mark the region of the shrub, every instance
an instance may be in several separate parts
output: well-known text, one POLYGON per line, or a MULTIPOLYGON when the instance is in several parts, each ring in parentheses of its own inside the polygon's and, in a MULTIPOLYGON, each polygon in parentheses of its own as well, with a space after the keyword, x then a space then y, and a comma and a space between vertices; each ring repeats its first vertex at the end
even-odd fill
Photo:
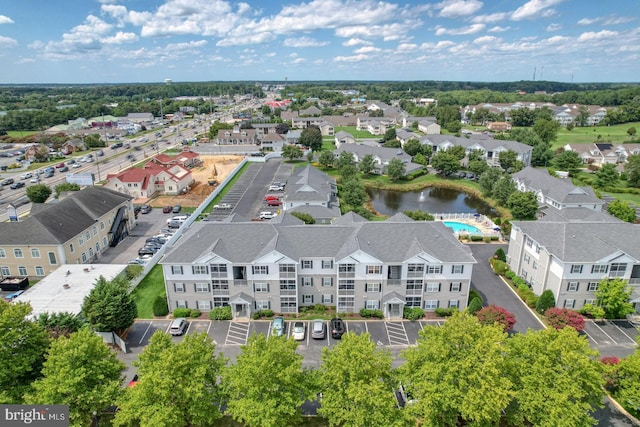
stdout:
POLYGON ((413 321, 421 319, 424 315, 424 310, 418 307, 405 307, 403 313, 403 317, 409 320, 413 321))
POLYGON ((591 304, 585 304, 579 311, 580 314, 596 319, 600 319, 604 318, 605 314, 605 310, 602 307, 591 304))
POLYGON ((484 236, 483 238, 483 242, 485 243, 489 243, 492 239, 491 240, 491 236, 484 236))
POLYGON ((546 311, 545 316, 549 325, 557 329, 561 329, 568 326, 573 328, 580 332, 584 329, 585 323, 584 317, 576 311, 565 308, 551 308, 546 311))
POLYGON ((201 311, 197 309, 191 309, 190 316, 192 318, 197 318, 201 316, 201 311))
POLYGON ((537 304, 538 298, 533 292, 522 278, 517 277, 513 279, 515 285, 517 282, 517 293, 526 304, 531 308, 535 308, 537 304))
POLYGON ((516 276, 515 272, 514 272, 511 270, 510 270, 505 273, 505 277, 513 281, 516 276))
POLYGON ((152 311, 154 316, 165 316, 169 314, 169 309, 167 304, 166 295, 158 295, 154 300, 152 307, 152 311))
POLYGON ((505 262, 507 261, 505 252, 504 251, 502 248, 498 248, 494 254, 495 258, 503 262, 505 262))
POLYGON ((359 312, 360 315, 365 318, 380 318, 380 319, 384 318, 383 312, 380 310, 375 309, 371 309, 362 308, 359 312))
POLYGON ((317 304, 313 307, 313 311, 319 313, 327 312, 328 308, 326 305, 321 304, 317 304))
POLYGON ((273 317, 274 313, 273 310, 267 309, 263 309, 265 310, 259 310, 255 312, 252 314, 252 318, 255 320, 265 317, 273 317))
POLYGON ((490 325, 497 323, 502 326, 505 331, 510 331, 516 322, 514 315, 501 307, 493 305, 490 305, 479 310, 476 315, 480 323, 484 325, 490 325))
POLYGON ((540 296, 536 304, 536 309, 539 313, 544 315, 547 309, 551 308, 555 306, 555 299, 552 290, 545 290, 540 296))
POLYGON ((231 306, 225 306, 221 307, 215 307, 209 312, 208 316, 210 320, 232 320, 233 316, 232 315, 232 311, 231 306))
POLYGON ((478 298, 482 304, 484 301, 482 297, 476 290, 472 289, 469 292, 468 302, 470 303, 474 298, 478 298))
POLYGON ((453 307, 449 308, 443 308, 439 307, 435 309, 435 314, 438 316, 443 317, 447 317, 452 316, 454 312, 458 311, 457 308, 453 307))
POLYGON ((477 297, 476 297, 472 299, 468 305, 467 310, 470 314, 475 314, 480 310, 482 309, 483 304, 481 299, 477 297))
POLYGON ((176 308, 173 312, 173 316, 176 318, 185 317, 190 317, 191 310, 187 308, 176 308))
POLYGON ((125 274, 126 278, 130 281, 142 273, 143 269, 143 266, 139 265, 135 265, 131 264, 133 265, 128 265, 125 269, 125 274))
POLYGON ((496 259, 491 258, 490 263, 492 267, 497 274, 504 275, 508 270, 509 272, 509 267, 507 263, 496 259))
POLYGON ((472 235, 470 239, 472 242, 477 241, 481 241, 483 240, 483 236, 476 235, 472 235))

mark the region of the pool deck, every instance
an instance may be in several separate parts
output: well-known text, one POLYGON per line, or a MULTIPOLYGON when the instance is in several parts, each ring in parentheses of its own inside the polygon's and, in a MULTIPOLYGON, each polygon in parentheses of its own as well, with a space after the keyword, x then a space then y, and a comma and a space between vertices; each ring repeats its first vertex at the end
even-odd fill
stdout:
MULTIPOLYGON (((499 236, 502 242, 502 233, 493 229, 497 227, 490 219, 483 215, 475 216, 478 214, 464 214, 450 213, 442 214, 435 214, 434 217, 435 221, 448 222, 458 222, 472 226, 480 230, 483 236, 499 236)), ((470 234, 463 231, 455 234, 470 234)))

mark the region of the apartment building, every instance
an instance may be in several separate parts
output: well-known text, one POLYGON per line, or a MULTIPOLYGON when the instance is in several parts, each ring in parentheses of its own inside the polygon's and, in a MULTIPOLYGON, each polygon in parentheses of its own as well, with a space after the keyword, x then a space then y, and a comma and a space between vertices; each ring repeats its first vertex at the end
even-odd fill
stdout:
POLYGON ((231 306, 234 318, 246 318, 259 309, 270 309, 278 313, 298 313, 301 307, 322 304, 335 307, 338 313, 358 312, 361 308, 380 309, 387 318, 401 318, 404 307, 421 307, 428 311, 441 307, 466 308, 473 266, 476 262, 467 246, 461 244, 449 229, 440 222, 416 222, 400 213, 382 222, 370 222, 354 214, 345 215, 329 225, 307 225, 286 213, 289 218, 280 222, 203 222, 193 224, 167 253, 161 262, 170 309, 185 307, 207 311, 218 306, 231 306))

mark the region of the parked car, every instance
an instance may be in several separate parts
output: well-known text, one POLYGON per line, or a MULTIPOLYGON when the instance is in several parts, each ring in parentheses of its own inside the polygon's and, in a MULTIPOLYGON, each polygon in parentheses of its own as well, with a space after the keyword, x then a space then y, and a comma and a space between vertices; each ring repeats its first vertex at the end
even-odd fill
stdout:
POLYGON ((293 325, 292 332, 292 336, 294 340, 299 341, 303 341, 305 338, 305 326, 304 322, 299 321, 295 321, 293 325))
POLYGON ((311 337, 314 339, 324 339, 326 335, 326 324, 324 320, 322 319, 316 319, 312 321, 312 326, 311 337))
POLYGON ((342 336, 345 332, 345 325, 343 320, 339 318, 334 318, 330 320, 331 334, 332 338, 337 339, 341 339, 342 336))
POLYGON ((142 205, 140 209, 140 212, 143 214, 147 214, 151 212, 152 211, 152 207, 148 205, 142 205))
POLYGON ((167 223, 167 227, 171 229, 177 229, 181 227, 184 222, 178 221, 170 221, 167 223))
POLYGON ((279 196, 275 195, 266 195, 265 197, 265 201, 274 200, 279 200, 279 196))
POLYGON ((173 320, 171 324, 169 329, 169 333, 173 336, 179 336, 184 334, 188 326, 188 321, 184 318, 178 318, 173 320))
POLYGON ((173 206, 172 209, 172 213, 178 213, 180 212, 182 208, 180 204, 173 206))
POLYGON ((267 205, 270 206, 278 206, 282 205, 282 201, 280 200, 267 200, 267 205))
POLYGON ((21 188, 25 186, 25 183, 23 182, 16 182, 10 185, 11 190, 12 189, 17 189, 21 188))
POLYGON ((272 322, 272 331, 273 335, 277 336, 281 336, 284 335, 285 331, 285 327, 284 318, 281 316, 275 316, 272 322))
POLYGON ((150 255, 153 256, 157 251, 157 250, 155 251, 150 248, 146 247, 145 247, 138 249, 138 256, 141 257, 146 255, 150 255))
POLYGON ((24 290, 20 290, 7 294, 4 298, 4 299, 6 302, 10 302, 14 299, 21 295, 23 292, 24 294, 24 290))
POLYGON ((262 212, 261 211, 258 217, 259 220, 269 220, 277 216, 276 215, 276 214, 271 212, 265 211, 262 212))
POLYGON ((171 213, 173 208, 172 206, 164 206, 163 209, 163 213, 171 213))
POLYGON ((284 187, 279 185, 271 185, 268 190, 269 191, 284 191, 284 187))

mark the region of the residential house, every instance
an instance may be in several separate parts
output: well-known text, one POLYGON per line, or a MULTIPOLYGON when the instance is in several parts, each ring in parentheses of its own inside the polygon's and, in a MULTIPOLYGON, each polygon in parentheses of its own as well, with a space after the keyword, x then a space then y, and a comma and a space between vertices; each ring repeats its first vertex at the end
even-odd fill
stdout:
POLYGON ((286 144, 292 145, 294 144, 298 144, 299 141, 301 136, 301 131, 299 130, 289 130, 285 136, 284 135, 285 143, 286 144))
POLYGON ((626 163, 629 156, 640 154, 640 143, 626 143, 622 144, 602 143, 596 143, 592 144, 566 144, 563 149, 577 152, 580 156, 584 163, 591 164, 597 166, 601 166, 605 164, 622 164, 626 163))
POLYGON ((413 139, 417 141, 419 141, 420 137, 420 135, 406 128, 396 129, 396 139, 401 142, 401 147, 404 147, 404 144, 408 141, 413 139))
POLYGON ((426 135, 439 135, 441 132, 441 126, 436 122, 435 118, 423 118, 418 121, 418 130, 426 135))
POLYGON ((470 137, 458 137, 451 135, 427 135, 420 138, 421 144, 430 145, 434 154, 439 151, 446 150, 454 146, 464 146, 467 154, 473 151, 482 153, 482 157, 490 166, 499 166, 499 156, 501 152, 508 151, 514 151, 517 155, 517 160, 521 161, 526 167, 531 163, 532 146, 515 141, 501 140, 496 140, 485 135, 478 135, 474 134, 470 137))
POLYGON ((374 146, 362 144, 344 144, 333 151, 335 159, 340 157, 341 153, 344 151, 352 153, 356 166, 366 155, 371 155, 373 159, 375 168, 373 172, 381 175, 387 173, 387 167, 392 159, 399 159, 405 164, 405 174, 409 174, 416 171, 424 169, 423 165, 412 163, 412 157, 399 148, 390 148, 379 146, 374 146))
POLYGON ((527 167, 516 173, 512 174, 512 178, 516 185, 518 191, 530 191, 536 194, 539 204, 549 206, 559 210, 575 208, 584 208, 596 211, 602 211, 604 203, 604 201, 596 196, 593 190, 590 186, 579 187, 572 184, 571 180, 564 178, 559 178, 551 176, 546 169, 527 167))
POLYGON ((486 128, 491 131, 503 132, 512 130, 511 129, 511 124, 507 122, 490 122, 486 124, 486 128))
POLYGON ((126 194, 136 199, 149 199, 157 194, 170 195, 175 195, 180 194, 188 190, 189 186, 194 182, 191 171, 178 164, 174 164, 162 165, 157 163, 149 162, 142 168, 129 168, 116 173, 108 174, 106 178, 107 182, 104 187, 116 191, 126 194))
POLYGON ((335 179, 308 164, 308 167, 297 169, 290 177, 287 181, 285 195, 282 197, 283 201, 282 209, 286 210, 290 210, 300 206, 320 206, 335 210, 335 217, 339 216, 339 202, 337 196, 337 187, 335 179))
POLYGON ((317 107, 313 105, 303 110, 299 110, 299 116, 303 116, 310 117, 319 116, 322 114, 322 110, 317 107))
POLYGON ((383 222, 369 222, 352 215, 342 217, 330 225, 306 225, 301 222, 287 224, 275 222, 195 222, 174 246, 169 248, 161 262, 170 310, 180 307, 194 308, 205 311, 222 306, 231 306, 234 318, 248 318, 257 310, 270 309, 278 313, 299 313, 302 308, 317 304, 335 306, 338 313, 356 313, 363 308, 381 310, 387 318, 402 318, 403 307, 419 307, 431 312, 440 307, 466 308, 473 266, 476 262, 467 246, 461 244, 442 222, 415 222, 400 213, 383 222))
POLYGON ((173 156, 162 153, 152 157, 148 162, 167 167, 175 165, 178 165, 186 169, 190 169, 201 164, 199 153, 193 151, 188 147, 183 147, 181 152, 173 156))
POLYGON ((16 222, 0 222, 0 271, 3 276, 17 276, 35 278, 43 278, 63 264, 90 263, 98 259, 102 253, 122 241, 136 224, 131 197, 127 195, 101 187, 87 187, 79 191, 64 193, 60 199, 56 202, 33 205, 29 216, 16 222))
POLYGON ((257 134, 255 129, 242 129, 236 126, 232 129, 222 129, 218 130, 217 143, 221 145, 246 145, 257 144, 258 140, 257 138, 257 134))
MULTIPOLYGON (((260 137, 261 150, 266 151, 281 151, 285 143, 285 136, 277 133, 269 133, 260 137)), ((294 132, 299 132, 298 130, 294 132)))
POLYGON ((357 124, 356 126, 357 130, 362 130, 367 131, 373 135, 384 135, 389 128, 395 126, 394 122, 391 119, 362 117, 358 116, 357 119, 357 124))
POLYGON ((342 144, 354 144, 355 142, 355 137, 351 134, 345 131, 340 131, 335 134, 335 140, 334 138, 335 145, 338 149, 342 144))
POLYGON ((86 150, 86 146, 83 140, 79 138, 75 138, 67 141, 61 146, 60 150, 62 154, 66 155, 70 155, 75 152, 82 151, 86 150))

